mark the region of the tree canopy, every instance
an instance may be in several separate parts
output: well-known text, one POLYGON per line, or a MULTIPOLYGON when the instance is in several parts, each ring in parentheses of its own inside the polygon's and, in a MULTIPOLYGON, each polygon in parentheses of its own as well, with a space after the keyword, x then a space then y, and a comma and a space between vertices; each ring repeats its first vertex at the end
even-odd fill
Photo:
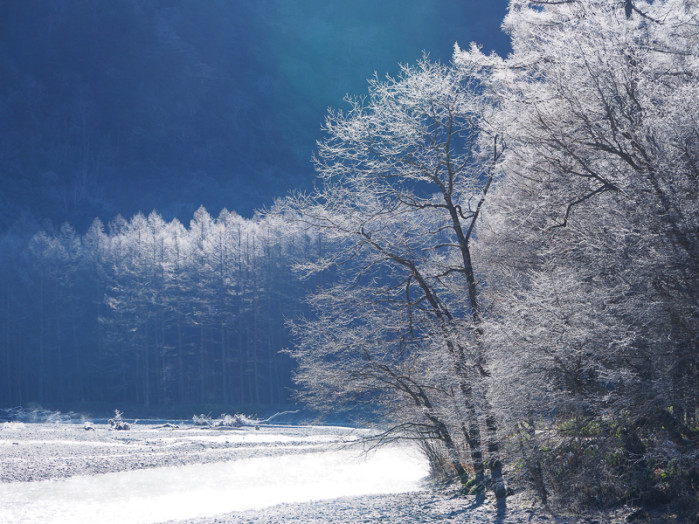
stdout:
POLYGON ((501 467, 502 450, 512 486, 529 486, 546 502, 580 505, 689 500, 696 496, 698 269, 697 181, 699 152, 697 2, 676 0, 609 3, 601 0, 556 2, 513 0, 503 25, 512 37, 513 53, 505 58, 456 47, 452 66, 424 60, 395 78, 370 80, 368 96, 347 99, 348 111, 330 110, 315 160, 320 182, 315 192, 289 200, 301 222, 318 230, 330 241, 328 252, 305 271, 340 266, 340 281, 310 297, 316 315, 295 325, 302 398, 331 406, 363 401, 382 405, 393 424, 385 435, 420 439, 438 471, 456 475, 477 492, 485 485, 501 496, 506 492, 501 467))

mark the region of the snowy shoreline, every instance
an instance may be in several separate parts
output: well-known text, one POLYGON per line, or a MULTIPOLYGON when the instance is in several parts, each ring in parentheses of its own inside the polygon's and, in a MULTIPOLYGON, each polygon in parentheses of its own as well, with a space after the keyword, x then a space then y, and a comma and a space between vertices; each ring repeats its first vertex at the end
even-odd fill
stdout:
MULTIPOLYGON (((117 502, 108 502, 98 491, 90 508, 105 523, 105 512, 119 522, 194 522, 198 524, 253 522, 263 523, 288 522, 512 522, 585 522, 579 519, 565 519, 535 513, 516 497, 510 499, 506 512, 499 514, 491 502, 474 508, 472 498, 460 496, 454 491, 435 490, 419 480, 427 472, 422 459, 405 455, 405 449, 382 450, 360 470, 361 449, 346 445, 364 435, 364 431, 347 428, 310 426, 228 429, 159 427, 152 424, 136 424, 130 431, 112 431, 102 423, 87 431, 81 424, 0 422, 0 521, 5 522, 49 522, 40 511, 53 512, 51 504, 70 504, 68 486, 73 483, 87 490, 121 472, 144 489, 156 483, 153 494, 145 497, 147 503, 187 504, 182 496, 167 492, 167 485, 173 477, 200 476, 195 488, 204 490, 208 481, 212 499, 203 491, 192 499, 206 506, 199 514, 176 514, 160 520, 139 516, 126 490, 117 502), (261 493, 245 492, 249 485, 259 481, 252 477, 240 479, 230 478, 230 463, 252 475, 265 468, 262 505, 227 506, 228 492, 218 492, 222 485, 249 502, 261 493), (347 482, 342 487, 322 493, 329 483, 322 478, 324 474, 347 482), (270 482, 278 468, 284 472, 270 482), (120 508, 129 507, 131 512, 118 513, 120 508), (308 477, 319 477, 315 485, 308 477)), ((65 520, 58 514, 52 514, 53 522, 72 522, 75 516, 68 507, 65 520)))
POLYGON ((279 430, 228 429, 224 430, 194 427, 172 428, 160 428, 151 424, 136 424, 131 431, 113 431, 106 425, 94 425, 94 430, 85 430, 81 424, 66 424, 9 422, 0 424, 0 482, 23 482, 66 478, 78 475, 88 475, 169 466, 218 462, 285 453, 297 453, 305 444, 320 447, 331 442, 342 443, 343 439, 353 439, 353 430, 334 428, 299 428, 286 435, 278 435, 279 430))

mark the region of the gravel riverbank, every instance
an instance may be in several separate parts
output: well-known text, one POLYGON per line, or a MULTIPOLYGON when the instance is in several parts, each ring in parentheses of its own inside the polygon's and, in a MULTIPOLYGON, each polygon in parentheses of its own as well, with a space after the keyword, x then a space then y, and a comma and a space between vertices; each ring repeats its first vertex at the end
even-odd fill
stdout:
MULTIPOLYGON (((362 431, 345 428, 308 426, 213 429, 190 426, 166 427, 157 424, 139 423, 127 431, 110 430, 107 424, 42 423, 0 422, 0 491, 3 485, 25 486, 43 481, 158 468, 173 468, 195 464, 225 463, 265 457, 279 458, 291 455, 321 453, 344 446, 362 437, 362 431)), ((546 513, 518 495, 509 498, 506 508, 497 509, 492 501, 475 507, 473 498, 460 496, 455 490, 435 490, 426 485, 406 493, 387 493, 344 497, 295 503, 283 503, 260 509, 232 512, 211 516, 167 521, 171 523, 192 522, 198 524, 229 523, 350 523, 373 522, 419 523, 433 522, 472 523, 490 522, 513 523, 545 522, 550 523, 623 522, 623 518, 584 518, 557 516, 546 513)), ((0 516, 3 516, 3 501, 0 499, 0 516)))

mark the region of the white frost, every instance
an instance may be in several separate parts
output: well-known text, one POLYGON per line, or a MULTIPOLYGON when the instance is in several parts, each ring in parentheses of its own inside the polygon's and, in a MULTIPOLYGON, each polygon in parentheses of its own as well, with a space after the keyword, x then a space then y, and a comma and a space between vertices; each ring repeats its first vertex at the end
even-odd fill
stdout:
POLYGON ((58 523, 98 521, 102 523, 149 523, 177 519, 188 519, 250 509, 257 509, 283 503, 302 502, 348 496, 415 491, 420 489, 420 482, 428 473, 427 463, 413 447, 394 447, 381 449, 366 456, 356 449, 337 450, 245 459, 232 462, 169 467, 68 478, 64 480, 0 484, 0 523, 58 523))

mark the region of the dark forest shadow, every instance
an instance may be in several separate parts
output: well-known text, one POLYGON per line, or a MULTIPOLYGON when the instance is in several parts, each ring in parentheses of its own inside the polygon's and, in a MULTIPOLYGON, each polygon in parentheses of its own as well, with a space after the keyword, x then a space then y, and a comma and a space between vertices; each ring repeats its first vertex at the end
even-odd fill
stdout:
POLYGON ((464 511, 475 509, 481 506, 485 503, 485 493, 477 493, 475 497, 473 502, 464 508, 464 511))

